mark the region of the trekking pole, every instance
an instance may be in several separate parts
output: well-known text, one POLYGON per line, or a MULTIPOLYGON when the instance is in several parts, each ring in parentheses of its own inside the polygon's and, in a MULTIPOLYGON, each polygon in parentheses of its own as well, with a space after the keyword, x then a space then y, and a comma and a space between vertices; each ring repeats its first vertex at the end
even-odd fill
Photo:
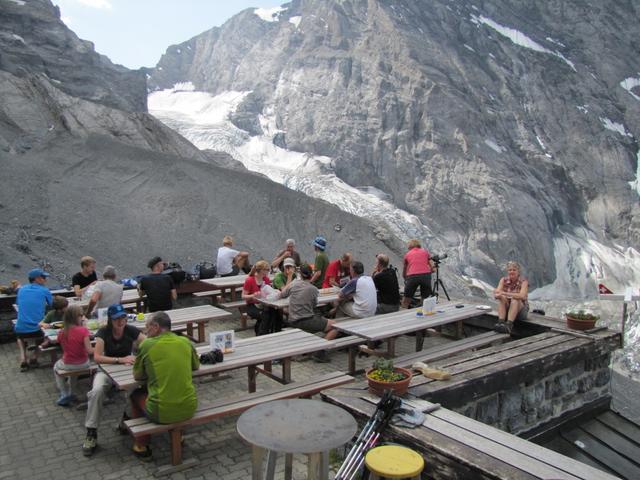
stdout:
POLYGON ((399 398, 392 395, 391 391, 386 390, 369 422, 365 426, 345 460, 335 476, 335 480, 348 480, 353 478, 364 461, 364 454, 379 437, 382 431, 391 418, 394 412, 401 402, 399 398))

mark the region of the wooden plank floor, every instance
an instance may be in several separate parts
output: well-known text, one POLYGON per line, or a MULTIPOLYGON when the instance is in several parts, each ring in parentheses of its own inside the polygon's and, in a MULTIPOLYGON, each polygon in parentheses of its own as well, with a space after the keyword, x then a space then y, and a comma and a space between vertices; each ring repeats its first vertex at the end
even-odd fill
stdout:
POLYGON ((633 480, 640 479, 640 426, 611 411, 607 411, 590 420, 560 431, 558 435, 543 445, 547 447, 572 458, 623 478, 633 480))

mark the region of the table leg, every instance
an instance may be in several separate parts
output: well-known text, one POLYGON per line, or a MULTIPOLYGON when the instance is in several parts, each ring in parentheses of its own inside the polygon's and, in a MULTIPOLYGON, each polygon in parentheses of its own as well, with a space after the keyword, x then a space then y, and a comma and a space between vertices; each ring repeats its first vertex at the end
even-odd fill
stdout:
POLYGON ((264 362, 263 367, 266 372, 272 372, 272 362, 270 361, 266 361, 268 362, 264 362))
POLYGON ((348 372, 351 376, 355 373, 356 369, 356 361, 358 349, 358 347, 353 345, 348 347, 348 372))
POLYGON ((424 335, 425 331, 421 330, 416 332, 416 347, 415 351, 417 352, 422 350, 424 342, 424 335))
POLYGON ((230 294, 231 300, 233 303, 236 299, 236 288, 234 287, 232 288, 230 288, 230 294))
POLYGON ((265 480, 274 480, 276 462, 277 458, 277 451, 269 450, 267 456, 267 465, 264 477, 265 480))
POLYGON ((256 446, 252 446, 252 480, 262 480, 262 466, 265 453, 265 449, 256 446))
POLYGON ((320 452, 316 452, 308 454, 308 480, 328 480, 327 471, 322 472, 324 470, 323 466, 322 453, 320 452), (324 472, 326 476, 322 476, 324 472))
POLYGON ((289 453, 285 454, 285 470, 284 474, 285 476, 285 480, 292 480, 292 466, 293 454, 289 453))
POLYGON ((179 465, 182 461, 182 445, 181 441, 182 439, 181 429, 174 429, 170 431, 171 455, 171 461, 172 465, 179 465))
POLYGON ((189 337, 193 337, 193 324, 190 322, 186 324, 186 330, 187 334, 189 337))
POLYGON ((291 358, 284 358, 286 359, 282 359, 282 379, 284 384, 292 383, 291 382, 291 358))
POLYGON ((249 366, 248 369, 248 392, 253 394, 256 390, 256 384, 257 370, 255 366, 249 366))
POLYGON ((197 326, 198 328, 198 342, 201 343, 205 341, 205 326, 204 322, 199 322, 197 326))
POLYGON ((387 354, 388 358, 392 358, 395 357, 395 337, 392 337, 387 339, 387 354))
POLYGON ((463 336, 464 329, 463 324, 464 326, 463 321, 460 321, 456 322, 456 339, 461 339, 463 336))

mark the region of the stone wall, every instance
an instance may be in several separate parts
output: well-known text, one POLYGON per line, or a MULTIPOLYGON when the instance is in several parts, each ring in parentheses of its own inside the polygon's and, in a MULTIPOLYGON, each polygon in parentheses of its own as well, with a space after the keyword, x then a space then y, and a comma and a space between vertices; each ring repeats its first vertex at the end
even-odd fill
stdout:
POLYGON ((608 353, 597 357, 584 360, 570 367, 562 369, 536 380, 526 382, 474 400, 453 410, 469 417, 511 433, 518 434, 560 418, 568 412, 572 412, 596 401, 610 396, 609 384, 611 375, 610 365, 611 355, 608 353))

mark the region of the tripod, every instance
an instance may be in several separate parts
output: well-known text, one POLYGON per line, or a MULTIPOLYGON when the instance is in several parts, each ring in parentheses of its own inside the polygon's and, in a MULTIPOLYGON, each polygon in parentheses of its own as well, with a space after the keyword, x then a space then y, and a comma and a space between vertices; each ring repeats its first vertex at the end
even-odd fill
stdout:
POLYGON ((451 300, 448 294, 442 279, 439 278, 439 262, 435 262, 435 279, 432 290, 434 295, 439 299, 439 290, 441 287, 448 301, 451 300))

